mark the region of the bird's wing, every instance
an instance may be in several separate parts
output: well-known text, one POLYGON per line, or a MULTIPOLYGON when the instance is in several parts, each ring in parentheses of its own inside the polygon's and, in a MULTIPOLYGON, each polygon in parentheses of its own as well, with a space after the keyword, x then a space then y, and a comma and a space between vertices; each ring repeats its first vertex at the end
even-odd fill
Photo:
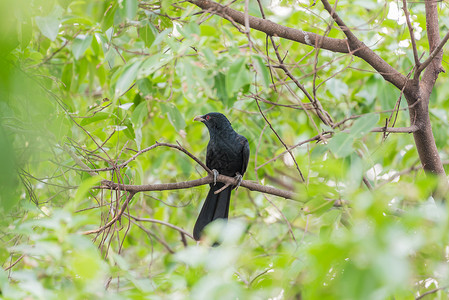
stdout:
POLYGON ((243 140, 242 155, 242 171, 241 175, 243 175, 246 171, 248 165, 250 153, 250 150, 248 141, 245 137, 241 136, 242 140, 243 140))
POLYGON ((207 147, 206 158, 206 165, 208 168, 212 168, 211 166, 213 157, 214 157, 213 145, 212 146, 210 141, 207 147))

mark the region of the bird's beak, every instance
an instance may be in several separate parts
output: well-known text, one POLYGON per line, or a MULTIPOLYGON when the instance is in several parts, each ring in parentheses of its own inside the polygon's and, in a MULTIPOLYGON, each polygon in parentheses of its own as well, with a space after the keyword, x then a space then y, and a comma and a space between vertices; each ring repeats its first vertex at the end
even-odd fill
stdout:
POLYGON ((202 122, 206 120, 202 117, 204 116, 198 115, 200 116, 196 116, 193 120, 194 121, 198 121, 202 122))

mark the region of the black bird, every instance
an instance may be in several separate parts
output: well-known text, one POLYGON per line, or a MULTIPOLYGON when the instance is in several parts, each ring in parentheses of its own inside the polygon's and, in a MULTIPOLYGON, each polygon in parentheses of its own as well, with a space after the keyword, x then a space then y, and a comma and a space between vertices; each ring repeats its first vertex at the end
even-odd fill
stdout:
POLYGON ((220 218, 227 219, 228 215, 231 191, 235 187, 231 185, 216 195, 215 192, 221 189, 225 184, 216 181, 216 177, 220 174, 233 177, 235 176, 238 180, 238 187, 247 168, 250 153, 249 144, 245 137, 235 132, 227 118, 221 113, 212 112, 204 115, 195 117, 193 121, 201 121, 206 125, 209 131, 210 139, 207 147, 206 162, 207 167, 214 171, 214 183, 210 183, 210 189, 194 227, 193 235, 196 240, 200 239, 202 231, 206 225, 215 220, 220 218))

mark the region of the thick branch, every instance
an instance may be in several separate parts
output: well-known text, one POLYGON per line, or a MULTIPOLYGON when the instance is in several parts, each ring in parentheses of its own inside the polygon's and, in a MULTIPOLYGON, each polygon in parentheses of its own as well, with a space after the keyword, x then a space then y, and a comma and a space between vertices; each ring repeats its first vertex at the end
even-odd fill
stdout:
POLYGON ((440 45, 441 49, 443 45, 440 41, 439 29, 438 14, 438 2, 431 0, 425 0, 426 20, 426 26, 430 52, 434 55, 428 58, 418 70, 419 71, 423 69, 423 68, 427 66, 421 81, 420 87, 422 91, 422 99, 428 104, 429 98, 439 74, 443 70, 441 65, 443 53, 439 47, 440 45))
MULTIPOLYGON (((416 91, 413 93, 404 93, 409 104, 418 104, 412 107, 409 112, 411 123, 417 125, 419 130, 414 133, 414 138, 421 163, 425 171, 431 173, 445 177, 445 172, 434 138, 428 109, 430 96, 440 72, 443 70, 441 64, 443 55, 442 50, 438 50, 443 45, 440 41, 438 19, 438 2, 431 0, 425 0, 426 18, 426 22, 427 36, 432 58, 431 60, 426 60, 417 72, 423 68, 427 67, 418 86, 417 80, 414 80, 412 90, 416 91)), ((447 181, 445 180, 447 189, 447 181)))
MULTIPOLYGON (((253 29, 263 32, 271 36, 277 36, 314 47, 319 41, 321 44, 321 48, 335 52, 345 53, 349 53, 349 50, 346 41, 342 39, 331 38, 318 35, 314 33, 304 31, 295 29, 280 25, 269 20, 259 18, 249 15, 248 18, 249 26, 253 29)), ((205 0, 187 0, 191 3, 194 4, 210 13, 214 14, 226 19, 245 26, 245 14, 241 12, 222 5, 213 1, 205 0)))
POLYGON ((359 41, 357 38, 339 16, 336 12, 334 7, 331 6, 327 0, 322 0, 323 5, 324 7, 328 12, 334 20, 335 22, 343 32, 350 41, 355 42, 359 41))
POLYGON ((348 44, 353 54, 361 58, 373 67, 378 73, 384 77, 384 79, 395 85, 398 89, 402 90, 407 83, 407 77, 402 74, 392 67, 372 50, 368 47, 353 34, 336 12, 334 8, 331 6, 327 0, 322 0, 323 5, 324 7, 347 37, 348 39, 348 44))
MULTIPOLYGON (((119 184, 108 180, 102 180, 102 185, 94 188, 103 189, 124 190, 135 194, 139 192, 171 190, 191 188, 212 183, 213 181, 213 175, 194 180, 182 182, 156 184, 136 185, 119 184)), ((256 191, 281 197, 288 199, 297 200, 299 196, 290 191, 287 191, 268 186, 260 185, 247 180, 243 180, 240 185, 252 191, 256 191)), ((228 183, 234 185, 238 184, 235 178, 222 175, 217 176, 217 182, 228 183)))
MULTIPOLYGON (((316 47, 334 52, 343 53, 350 53, 363 59, 375 69, 381 76, 401 90, 407 82, 407 78, 391 66, 353 35, 354 38, 350 40, 332 38, 305 31, 295 29, 280 25, 266 19, 263 19, 252 16, 248 16, 249 26, 253 29, 263 32, 270 36, 275 36, 298 42, 309 46, 316 47)), ((198 6, 207 12, 217 15, 232 22, 245 26, 245 14, 241 12, 222 5, 213 1, 207 0, 189 0, 187 1, 198 6)), ((329 11, 335 19, 338 16, 329 5, 329 11)), ((346 26, 344 32, 348 36, 348 30, 346 26)), ((329 2, 323 1, 324 4, 329 2)))

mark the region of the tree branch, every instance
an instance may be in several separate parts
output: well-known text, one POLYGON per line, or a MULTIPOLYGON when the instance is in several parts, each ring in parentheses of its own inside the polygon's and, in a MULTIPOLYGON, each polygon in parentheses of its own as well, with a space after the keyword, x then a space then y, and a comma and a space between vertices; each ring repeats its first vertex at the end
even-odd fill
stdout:
POLYGON ((429 56, 419 67, 416 72, 416 73, 420 74, 432 61, 440 52, 449 39, 449 30, 437 47, 433 50, 429 56))
MULTIPOLYGON (((358 38, 355 36, 349 28, 339 16, 336 12, 336 11, 335 7, 332 7, 327 0, 322 0, 323 5, 335 22, 343 32, 345 34, 349 41, 354 42, 359 42, 358 38)), ((335 6, 338 5, 336 1, 335 6)))
MULTIPOLYGON (((280 25, 266 19, 263 19, 252 16, 248 16, 249 26, 253 29, 263 32, 270 36, 275 36, 298 42, 310 46, 340 53, 349 53, 361 58, 373 67, 381 76, 401 90, 407 83, 407 78, 391 66, 352 34, 346 26, 342 29, 345 34, 351 36, 351 39, 342 39, 332 38, 305 31, 295 29, 280 25)), ((232 22, 235 22, 244 26, 245 24, 245 14, 213 1, 207 0, 189 0, 187 1, 201 8, 206 12, 217 15, 232 22)), ((338 16, 333 10, 327 1, 322 1, 326 9, 331 13, 335 20, 338 16)), ((345 24, 341 23, 342 27, 345 24)))
POLYGON ((135 192, 130 192, 129 190, 129 194, 128 194, 126 199, 120 210, 108 223, 101 227, 96 229, 83 232, 81 234, 85 235, 102 232, 104 230, 108 228, 114 224, 123 214, 127 207, 129 203, 135 194, 135 192))
MULTIPOLYGON (((429 98, 439 74, 443 70, 441 65, 443 54, 441 50, 444 44, 440 42, 438 15, 438 2, 431 0, 425 0, 426 23, 427 35, 431 55, 421 66, 418 71, 426 70, 423 75, 421 83, 422 97, 428 105, 429 98)), ((449 38, 447 34, 445 38, 449 38)))
MULTIPOLYGON (((415 39, 413 27, 411 23, 410 16, 410 14, 407 8, 407 1, 405 0, 403 0, 403 8, 406 19, 407 27, 408 27, 411 40, 414 58, 416 68, 419 68, 420 64, 419 57, 416 45, 416 41, 415 39)), ((418 76, 414 78, 417 79, 418 79, 419 75, 418 73, 418 76)), ((417 73, 418 72, 415 72, 415 76, 417 73)))
POLYGON ((419 129, 416 125, 412 125, 408 127, 378 127, 374 128, 369 132, 380 132, 399 133, 412 133, 418 131, 419 129))
POLYGON ((343 32, 347 37, 348 45, 351 51, 350 53, 356 56, 362 58, 366 62, 372 66, 384 79, 395 85, 398 89, 402 90, 409 80, 402 74, 395 69, 385 61, 372 50, 356 37, 339 16, 334 9, 327 0, 322 0, 323 6, 328 12, 343 32))
POLYGON ((14 266, 22 260, 25 256, 25 254, 22 254, 17 260, 4 269, 4 271, 7 271, 14 267, 14 266))
MULTIPOLYGON (((156 191, 173 190, 191 188, 207 184, 213 183, 213 175, 209 175, 199 179, 189 181, 169 183, 138 185, 119 184, 108 180, 103 180, 101 186, 93 187, 96 189, 103 189, 122 190, 134 193, 152 191, 156 191)), ((288 199, 297 200, 299 196, 290 191, 286 191, 272 187, 258 184, 247 180, 243 180, 240 185, 252 191, 256 191, 281 197, 288 199)), ((238 181, 234 178, 220 174, 217 178, 217 182, 221 182, 227 184, 236 185, 238 181)))
MULTIPOLYGON (((265 33, 271 36, 277 36, 314 47, 320 39, 323 39, 322 44, 322 48, 336 52, 345 53, 349 53, 349 49, 345 40, 326 37, 313 33, 295 29, 280 25, 271 21, 248 15, 248 21, 251 28, 265 33)), ((206 11, 228 20, 245 26, 245 14, 213 1, 207 0, 188 0, 188 2, 192 3, 206 11)))
POLYGON ((441 290, 446 289, 449 287, 447 286, 443 286, 445 287, 436 288, 428 291, 422 294, 415 298, 415 300, 423 299, 426 296, 437 292, 441 290))
POLYGON ((184 153, 194 160, 197 163, 205 170, 209 173, 212 171, 200 160, 180 145, 176 145, 167 143, 160 143, 156 141, 155 144, 139 151, 130 158, 124 162, 120 164, 115 167, 110 167, 94 169, 89 168, 83 163, 79 160, 72 157, 78 165, 82 167, 81 169, 74 168, 66 166, 65 167, 73 169, 78 171, 87 172, 93 176, 97 174, 91 172, 101 172, 124 168, 126 166, 135 159, 142 154, 151 150, 158 147, 167 147, 176 149, 184 153))

